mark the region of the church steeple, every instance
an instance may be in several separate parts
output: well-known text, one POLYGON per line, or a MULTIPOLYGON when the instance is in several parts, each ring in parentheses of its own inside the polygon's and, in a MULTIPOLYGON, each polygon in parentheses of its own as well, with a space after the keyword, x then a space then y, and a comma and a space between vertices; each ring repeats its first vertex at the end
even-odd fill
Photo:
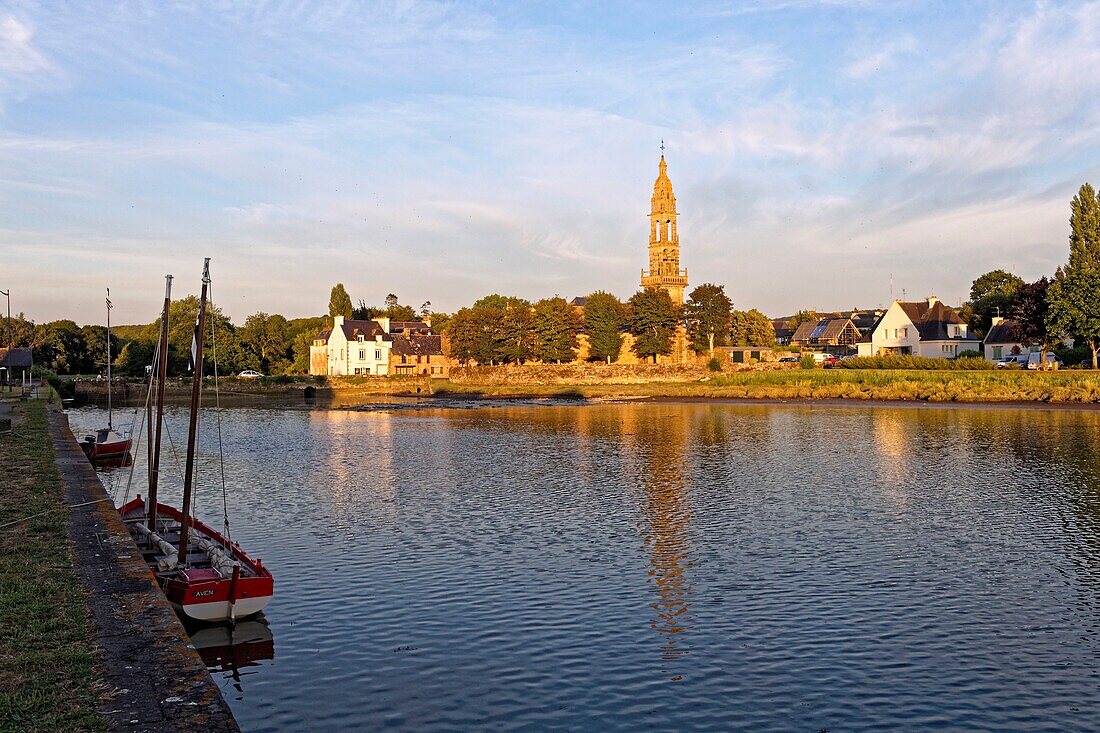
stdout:
POLYGON ((677 225, 676 201, 671 181, 667 174, 667 165, 664 155, 664 144, 662 140, 658 175, 655 181, 651 203, 649 253, 649 271, 642 270, 641 287, 659 287, 666 290, 676 304, 682 304, 684 292, 687 285, 687 271, 679 268, 679 243, 677 225))

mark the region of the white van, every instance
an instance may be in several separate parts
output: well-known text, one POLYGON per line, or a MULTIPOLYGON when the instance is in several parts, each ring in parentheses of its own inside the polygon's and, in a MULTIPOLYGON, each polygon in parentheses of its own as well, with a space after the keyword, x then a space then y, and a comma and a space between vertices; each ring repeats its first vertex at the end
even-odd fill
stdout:
MULTIPOLYGON (((1028 356, 1026 368, 1030 370, 1036 370, 1040 369, 1041 359, 1042 354, 1039 352, 1032 352, 1028 356)), ((1060 359, 1052 352, 1046 352, 1046 359, 1047 369, 1059 369, 1064 366, 1060 359)))

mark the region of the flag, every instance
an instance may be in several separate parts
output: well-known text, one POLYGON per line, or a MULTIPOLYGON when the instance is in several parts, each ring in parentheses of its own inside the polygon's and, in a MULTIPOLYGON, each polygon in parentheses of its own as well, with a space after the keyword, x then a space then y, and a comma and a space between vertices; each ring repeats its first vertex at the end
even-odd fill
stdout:
POLYGON ((199 330, 199 318, 197 314, 194 328, 190 354, 189 367, 192 372, 195 372, 196 368, 196 358, 198 354, 198 340, 201 336, 199 330))
POLYGON ((108 311, 112 309, 113 305, 111 301, 109 291, 109 287, 107 290, 106 302, 106 306, 108 311))

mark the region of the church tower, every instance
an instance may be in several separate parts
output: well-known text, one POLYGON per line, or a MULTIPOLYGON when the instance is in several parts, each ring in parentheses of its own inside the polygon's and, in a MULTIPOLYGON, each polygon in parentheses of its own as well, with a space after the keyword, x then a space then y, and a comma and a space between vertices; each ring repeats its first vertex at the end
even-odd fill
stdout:
POLYGON ((679 241, 678 237, 676 204, 671 182, 667 174, 667 167, 663 153, 664 145, 662 141, 658 176, 655 181, 651 203, 649 251, 649 272, 643 269, 641 273, 641 284, 642 288, 657 287, 667 290, 675 304, 683 304, 685 290, 688 284, 687 269, 681 270, 679 264, 679 241))

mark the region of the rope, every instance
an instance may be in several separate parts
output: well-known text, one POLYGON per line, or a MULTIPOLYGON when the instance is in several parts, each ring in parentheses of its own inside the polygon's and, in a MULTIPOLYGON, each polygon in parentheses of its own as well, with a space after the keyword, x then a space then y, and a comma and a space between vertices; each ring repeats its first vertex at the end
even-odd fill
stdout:
MULTIPOLYGON (((224 451, 222 431, 218 363, 217 356, 216 332, 212 318, 211 326, 212 350, 214 373, 215 403, 215 410, 219 450, 220 478, 223 503, 223 528, 227 542, 231 543, 230 523, 227 506, 227 497, 224 464, 224 451)), ((210 288, 210 297, 211 311, 214 311, 212 288, 212 282, 210 288)))
POLYGON ((131 464, 127 480, 125 492, 122 503, 124 504, 128 502, 136 468, 138 455, 145 424, 145 420, 152 398, 154 377, 159 363, 160 341, 159 336, 154 350, 153 359, 153 367, 150 371, 145 404, 145 409, 141 411, 140 423, 135 441, 131 448, 134 454, 134 459, 131 464))
POLYGON ((15 520, 0 524, 0 530, 28 520, 67 508, 76 508, 90 505, 107 501, 111 501, 110 497, 103 498, 81 503, 73 504, 66 504, 31 515, 20 518, 15 520))

